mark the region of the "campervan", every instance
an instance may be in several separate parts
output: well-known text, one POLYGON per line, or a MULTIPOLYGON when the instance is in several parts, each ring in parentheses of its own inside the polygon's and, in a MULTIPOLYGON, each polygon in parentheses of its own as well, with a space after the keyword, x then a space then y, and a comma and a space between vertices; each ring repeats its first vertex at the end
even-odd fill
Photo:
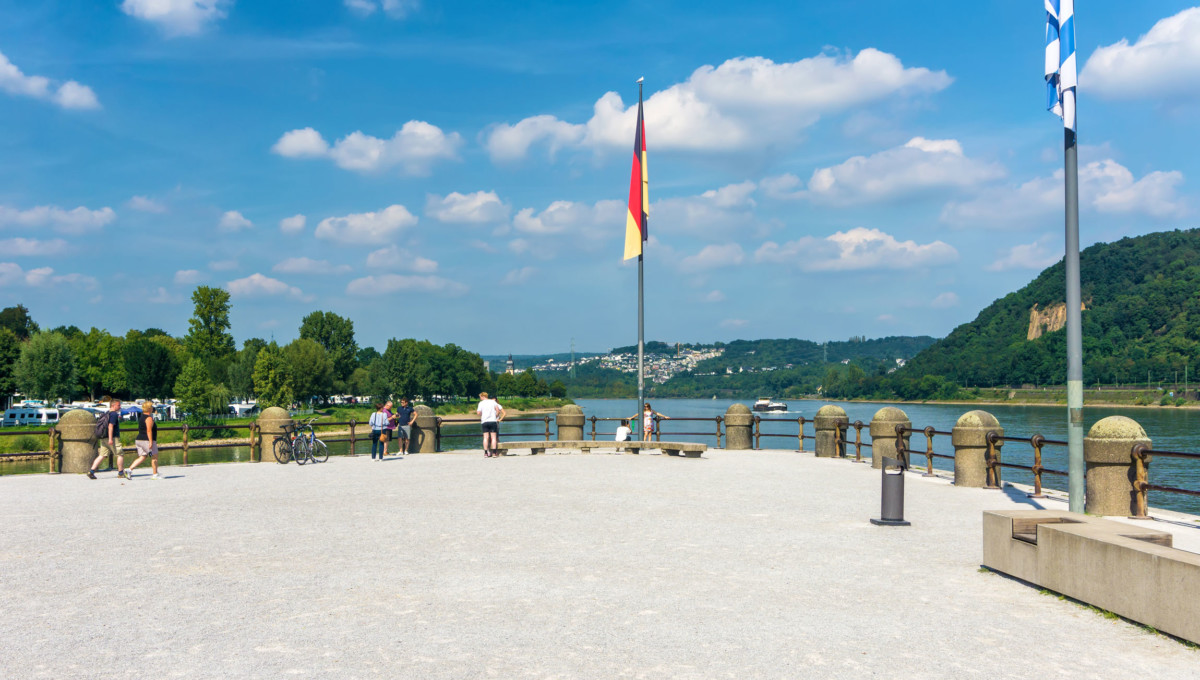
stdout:
POLYGON ((33 425, 44 425, 56 423, 59 418, 59 412, 57 408, 50 408, 35 406, 21 405, 7 409, 4 413, 3 419, 0 423, 4 426, 33 425))

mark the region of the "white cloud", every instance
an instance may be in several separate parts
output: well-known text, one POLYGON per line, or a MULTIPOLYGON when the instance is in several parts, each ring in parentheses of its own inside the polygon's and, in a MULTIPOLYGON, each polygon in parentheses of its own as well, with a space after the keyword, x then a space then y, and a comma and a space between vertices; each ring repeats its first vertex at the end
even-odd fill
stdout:
POLYGON ((343 169, 366 173, 378 172, 397 166, 408 175, 427 175, 435 162, 442 160, 456 160, 457 152, 462 145, 462 137, 457 133, 446 134, 438 127, 423 121, 411 120, 406 123, 389 139, 382 139, 356 131, 340 139, 331 147, 317 131, 311 128, 293 130, 284 134, 271 149, 274 153, 292 158, 306 158, 327 157, 343 169))
POLYGON ((453 192, 444 197, 433 194, 427 195, 425 211, 426 216, 445 223, 470 224, 484 224, 507 220, 511 209, 501 201, 495 192, 478 191, 468 194, 453 192))
POLYGON ((383 274, 356 279, 347 284, 346 293, 353 295, 369 295, 399 292, 426 293, 448 296, 461 296, 469 290, 466 285, 443 277, 426 275, 418 276, 391 274, 383 274))
POLYGON ((99 230, 116 219, 116 213, 109 207, 93 210, 81 207, 68 210, 55 206, 40 206, 22 211, 4 206, 0 206, 0 226, 15 226, 27 228, 49 227, 61 233, 80 234, 99 230))
POLYGON ((408 251, 401 249, 394 244, 375 251, 368 255, 366 262, 367 268, 378 269, 396 269, 421 273, 434 273, 438 267, 438 263, 433 260, 418 256, 408 251))
POLYGON ((168 36, 194 35, 200 33, 208 24, 218 21, 226 16, 225 8, 233 4, 233 0, 124 0, 120 7, 125 14, 156 25, 168 36))
POLYGON ((886 313, 877 316, 876 319, 877 321, 890 323, 895 321, 896 319, 894 315, 886 313))
POLYGON ((254 224, 237 211, 227 211, 222 216, 218 223, 218 228, 223 231, 232 232, 252 228, 254 224))
POLYGON ((681 268, 691 270, 701 269, 702 270, 743 264, 745 257, 744 252, 741 246, 735 243, 720 245, 707 245, 697 254, 683 258, 680 263, 681 268))
POLYGON ((156 289, 155 293, 148 298, 149 302, 157 304, 178 304, 183 302, 184 298, 179 295, 174 295, 168 292, 166 288, 161 286, 156 289))
POLYGON ((286 133, 272 146, 272 152, 285 157, 294 158, 325 157, 329 152, 329 145, 317 131, 309 126, 305 128, 293 130, 286 133))
POLYGON ((1158 22, 1132 45, 1125 38, 1112 45, 1100 47, 1093 52, 1082 69, 1079 79, 1087 93, 1110 99, 1137 99, 1153 97, 1174 98, 1194 96, 1200 93, 1200 7, 1193 7, 1158 22))
POLYGON ((137 211, 158 214, 162 214, 168 211, 165 205, 148 197, 147 196, 134 196, 125 204, 130 208, 137 211))
POLYGON ((939 240, 922 245, 911 240, 901 241, 877 229, 859 227, 843 232, 839 232, 824 238, 806 237, 780 245, 772 241, 765 242, 755 253, 756 261, 795 265, 805 271, 847 271, 867 269, 906 269, 935 266, 959 259, 958 252, 951 246, 939 240))
POLYGON ((303 231, 306 225, 306 217, 301 213, 296 215, 280 220, 279 225, 281 232, 289 234, 294 234, 303 231))
POLYGON ((617 200, 604 200, 591 205, 567 201, 554 201, 545 210, 538 212, 531 208, 522 209, 513 219, 513 227, 520 233, 541 235, 569 233, 573 235, 593 238, 606 234, 611 234, 614 228, 619 230, 623 227, 626 208, 624 202, 617 200))
POLYGON ((25 96, 51 102, 65 109, 98 109, 100 105, 95 93, 88 87, 72 80, 66 81, 54 89, 52 80, 43 76, 30 76, 25 74, 9 60, 4 54, 0 52, 0 90, 16 96, 25 96))
POLYGON ((292 257, 277 263, 271 270, 275 272, 314 275, 342 274, 352 270, 348 265, 331 265, 328 260, 316 260, 306 257, 292 257))
MULTIPOLYGON (((896 56, 869 47, 856 55, 827 53, 789 63, 777 63, 763 57, 738 57, 716 66, 707 65, 696 69, 686 81, 652 94, 645 102, 646 118, 657 121, 648 134, 649 148, 709 151, 734 151, 768 148, 794 141, 823 115, 834 114, 894 97, 936 92, 946 88, 953 80, 943 71, 904 67, 896 56)), ((545 143, 553 150, 561 147, 620 148, 630 144, 636 119, 636 105, 626 106, 618 93, 608 92, 595 103, 592 118, 583 124, 571 124, 548 115, 534 116, 513 124, 495 124, 486 134, 485 144, 494 161, 512 160, 523 157, 533 145, 545 143)))
POLYGON ((501 285, 515 285, 524 283, 531 279, 538 270, 530 265, 522 268, 512 270, 507 273, 501 281, 501 285))
MULTIPOLYGON (((757 188, 754 182, 747 181, 706 191, 696 196, 668 198, 651 203, 649 222, 651 233, 661 226, 669 231, 700 235, 712 235, 726 233, 733 229, 743 230, 754 225, 756 221, 754 210, 756 205, 753 195, 757 188)), ((623 202, 620 210, 626 210, 623 202)))
POLYGON ((51 267, 43 267, 30 270, 25 270, 15 263, 3 262, 0 266, 0 287, 23 285, 30 287, 47 287, 64 285, 76 288, 93 289, 97 286, 97 281, 93 277, 76 273, 61 275, 56 275, 51 267))
POLYGON ((935 297, 930 303, 930 307, 937 309, 951 308, 959 304, 959 296, 953 292, 944 292, 935 297))
POLYGON ((1064 256, 1060 239, 1056 239, 1050 235, 1046 235, 1029 244, 1019 244, 1001 252, 997 260, 985 268, 989 271, 1005 271, 1013 269, 1026 269, 1041 270, 1058 262, 1064 256), (1052 250, 1050 246, 1055 246, 1058 250, 1052 250))
POLYGON ((267 277, 258 272, 247 277, 230 281, 226 284, 226 288, 232 296, 241 297, 270 296, 279 296, 284 295, 299 299, 305 299, 304 295, 300 289, 273 278, 267 277))
POLYGON ((403 19, 421 8, 421 0, 373 0, 344 0, 344 4, 347 8, 363 17, 373 14, 376 10, 381 8, 388 17, 395 19, 403 19))
POLYGON ((746 326, 748 322, 744 319, 733 318, 729 318, 721 321, 719 325, 724 328, 740 328, 746 326))
POLYGON ((198 270, 191 269, 187 270, 178 270, 174 276, 174 283, 178 285, 191 285, 199 282, 202 278, 200 273, 198 270))
POLYGON ((43 240, 22 238, 0 239, 0 252, 10 257, 33 256, 45 256, 61 254, 67 250, 67 242, 62 239, 43 240))
POLYGON ((209 262, 208 267, 213 271, 229 271, 237 268, 239 265, 238 261, 233 259, 228 259, 224 260, 218 260, 209 262))
POLYGON ((713 290, 702 298, 705 303, 718 303, 723 301, 727 298, 720 290, 713 290))
MULTIPOLYGON (((1177 187, 1184 179, 1179 171, 1155 171, 1135 180, 1132 172, 1114 160, 1108 159, 1088 163, 1079 168, 1080 208, 1102 213, 1139 214, 1161 219, 1179 218, 1191 213, 1187 201, 1178 194, 1177 187)), ((1036 178, 1017 186, 997 187, 984 191, 976 198, 961 202, 949 202, 940 215, 943 222, 963 226, 1006 226, 1021 228, 1041 226, 1036 219, 1062 212, 1064 203, 1063 172, 1059 169, 1052 176, 1036 178)))
POLYGON ((789 187, 799 182, 794 176, 787 175, 764 182, 770 193, 777 198, 807 198, 817 202, 842 205, 891 199, 936 189, 972 187, 1005 176, 1005 169, 998 164, 972 160, 964 155, 960 144, 955 140, 931 140, 916 136, 904 145, 867 156, 853 157, 838 165, 815 170, 808 182, 806 191, 788 191, 789 187))
POLYGON ((417 224, 418 218, 414 216, 403 206, 396 204, 388 207, 381 211, 347 215, 342 217, 326 218, 319 223, 314 234, 319 238, 331 240, 346 244, 382 244, 388 242, 396 234, 417 224))

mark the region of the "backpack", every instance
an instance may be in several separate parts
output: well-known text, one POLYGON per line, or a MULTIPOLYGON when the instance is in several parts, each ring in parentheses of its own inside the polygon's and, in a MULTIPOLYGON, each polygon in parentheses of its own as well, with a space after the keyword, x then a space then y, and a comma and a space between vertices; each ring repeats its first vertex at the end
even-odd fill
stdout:
POLYGON ((108 435, 108 428, 110 421, 110 417, 111 411, 107 411, 98 417, 94 430, 94 438, 99 439, 107 439, 108 435))

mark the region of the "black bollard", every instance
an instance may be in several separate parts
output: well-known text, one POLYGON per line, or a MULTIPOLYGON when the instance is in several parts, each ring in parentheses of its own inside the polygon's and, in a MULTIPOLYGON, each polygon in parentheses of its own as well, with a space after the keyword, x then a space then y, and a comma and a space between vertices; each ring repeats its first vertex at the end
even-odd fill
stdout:
POLYGON ((873 518, 869 521, 873 524, 883 526, 910 526, 910 522, 904 520, 904 474, 907 466, 904 460, 905 454, 901 452, 902 460, 884 458, 882 468, 881 517, 877 519, 873 518), (888 472, 892 467, 896 469, 892 472, 888 472))

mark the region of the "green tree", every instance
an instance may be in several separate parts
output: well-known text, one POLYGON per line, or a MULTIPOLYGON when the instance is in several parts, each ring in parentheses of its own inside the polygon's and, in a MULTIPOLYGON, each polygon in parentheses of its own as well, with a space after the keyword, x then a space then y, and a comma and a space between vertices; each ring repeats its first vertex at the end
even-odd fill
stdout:
POLYGON ((288 407, 294 400, 294 396, 289 365, 277 343, 272 342, 258 352, 253 377, 258 406, 263 409, 273 406, 288 407))
POLYGON ((35 323, 24 305, 19 304, 14 307, 10 307, 0 310, 0 327, 6 328, 13 332, 19 340, 24 341, 28 339, 39 331, 39 326, 35 323))
POLYGON ((20 355, 13 366, 13 373, 18 388, 28 396, 48 400, 57 398, 70 399, 75 388, 76 380, 76 368, 69 344, 62 335, 55 333, 35 333, 21 348, 20 355))
POLYGON ((85 334, 81 334, 69 340, 76 361, 77 377, 83 392, 89 395, 92 400, 104 395, 127 395, 129 385, 126 370, 126 356, 124 350, 125 341, 123 337, 109 335, 107 331, 93 327, 85 334))
POLYGON ((0 327, 0 395, 8 396, 13 394, 17 389, 15 377, 15 364, 21 353, 21 344, 16 335, 8 328, 0 327))
POLYGON ((306 338, 298 338, 283 348, 283 353, 292 377, 291 384, 295 398, 303 400, 328 397, 333 387, 334 371, 333 362, 324 348, 316 341, 306 338))
POLYGON ((263 340, 256 338, 250 338, 245 341, 242 348, 229 365, 227 373, 227 379, 232 395, 239 398, 248 399, 254 396, 253 372, 259 351, 268 344, 263 340))
POLYGON ((538 396, 538 380, 532 369, 527 369, 516 376, 515 385, 515 390, 517 395, 523 397, 531 397, 538 396))
POLYGON ((410 339, 397 340, 391 338, 383 355, 372 364, 373 373, 382 396, 394 395, 411 397, 422 393, 421 366, 422 352, 417 341, 410 339))
POLYGON ((549 385, 549 392, 552 397, 559 398, 565 398, 567 395, 567 389, 562 381, 556 379, 549 385))
POLYGON ((131 395, 137 397, 165 398, 172 395, 174 386, 180 372, 180 365, 173 352, 162 342, 144 336, 126 342, 124 348, 125 370, 131 395))
POLYGON ((210 413, 210 398, 213 387, 206 367, 203 361, 197 358, 192 358, 184 367, 176 381, 174 389, 177 407, 189 416, 194 418, 210 413))
POLYGON ((373 347, 363 347, 365 348, 360 348, 356 354, 356 359, 359 367, 365 368, 369 368, 370 364, 381 356, 379 352, 373 347))
POLYGON ((346 381, 358 363, 358 347, 355 339, 353 322, 332 312, 315 311, 303 318, 299 331, 299 338, 316 341, 326 352, 333 365, 334 380, 346 381))
POLYGON ((224 359, 234 354, 235 346, 233 338, 229 331, 230 293, 220 288, 205 286, 198 286, 193 293, 194 312, 189 321, 189 331, 183 342, 193 357, 200 359, 209 367, 216 360, 224 359))

